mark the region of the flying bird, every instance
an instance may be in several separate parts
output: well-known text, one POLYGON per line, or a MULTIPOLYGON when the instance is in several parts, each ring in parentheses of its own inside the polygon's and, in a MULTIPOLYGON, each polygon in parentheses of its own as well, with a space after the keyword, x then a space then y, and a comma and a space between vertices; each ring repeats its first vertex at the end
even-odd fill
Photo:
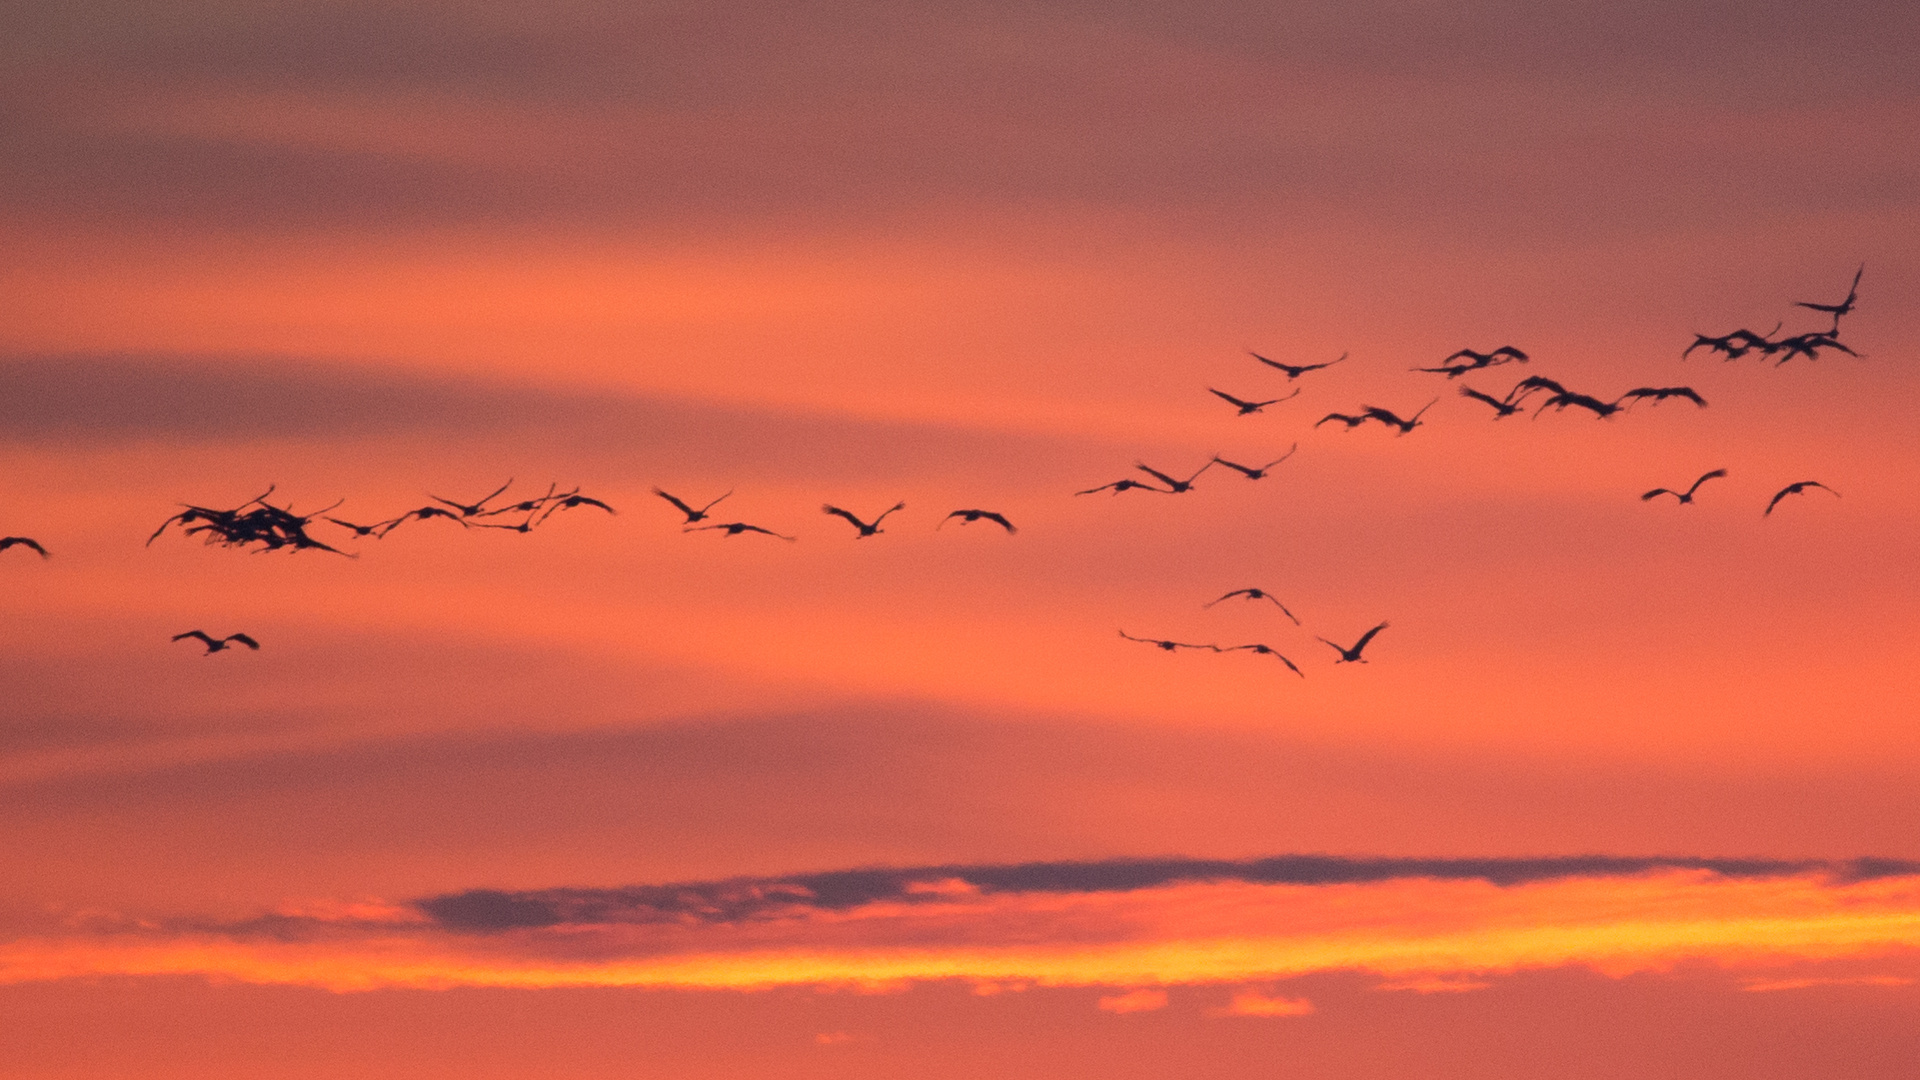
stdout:
POLYGON ((1245 416, 1260 412, 1266 406, 1288 400, 1299 395, 1300 391, 1297 387, 1293 393, 1280 398, 1263 401, 1252 401, 1244 400, 1213 388, 1209 388, 1209 392, 1226 401, 1236 407, 1238 411, 1237 415, 1245 416))
POLYGON ((1836 497, 1840 497, 1838 492, 1817 481, 1810 480, 1789 484, 1774 495, 1763 513, 1763 517, 1770 515, 1776 505, 1787 496, 1801 493, 1810 487, 1828 491, 1836 497))
POLYGON ((1628 391, 1616 400, 1615 404, 1625 403, 1628 408, 1642 400, 1651 400, 1656 405, 1670 398, 1680 398, 1691 401, 1698 407, 1707 407, 1707 402, 1690 387, 1641 387, 1628 391))
POLYGON ((1314 427, 1317 428, 1330 421, 1339 421, 1345 424, 1346 428, 1350 430, 1374 417, 1367 414, 1355 415, 1337 413, 1330 413, 1315 423, 1314 427))
POLYGON ((1216 650, 1222 652, 1248 650, 1260 655, 1270 655, 1276 657, 1297 675, 1305 679, 1304 674, 1293 661, 1269 646, 1257 643, 1230 647, 1216 650))
POLYGON ((1140 463, 1136 462, 1136 468, 1150 475, 1168 485, 1166 492, 1178 494, 1191 490, 1193 481, 1214 464, 1214 460, 1210 460, 1186 480, 1180 480, 1140 463))
POLYGON ((1568 391, 1562 391, 1549 397, 1535 413, 1535 419, 1550 406, 1557 411, 1564 411, 1569 405, 1585 408, 1594 413, 1597 418, 1604 419, 1619 411, 1621 407, 1617 404, 1604 402, 1585 394, 1568 391))
POLYGON ((1420 417, 1440 399, 1436 398, 1408 419, 1403 419, 1389 410, 1371 406, 1363 406, 1365 416, 1398 429, 1398 434, 1404 435, 1421 424, 1420 417))
POLYGON ((1298 626, 1301 621, 1280 601, 1270 593, 1254 586, 1233 591, 1203 605, 1203 608, 1209 608, 1228 599, 1238 596, 1243 596, 1249 600, 1257 601, 1262 599, 1270 601, 1298 626))
POLYGON ((1297 441, 1287 453, 1272 461, 1257 467, 1252 467, 1240 464, 1215 456, 1213 462, 1237 471, 1243 474, 1248 480, 1258 480, 1263 478, 1268 474, 1268 470, 1290 458, 1297 450, 1297 441))
POLYGON ((433 495, 429 492, 429 497, 435 501, 458 510, 462 518, 478 516, 486 513, 485 507, 487 502, 505 492, 513 482, 511 477, 508 482, 474 504, 464 504, 433 495))
POLYGON ((371 525, 363 525, 328 516, 324 516, 325 520, 350 530, 357 536, 364 537, 370 535, 375 535, 385 526, 392 522, 378 522, 371 525))
POLYGON ((1375 636, 1390 624, 1384 621, 1368 631, 1349 649, 1322 637, 1317 638, 1332 647, 1340 654, 1340 659, 1335 663, 1348 662, 1364 663, 1360 653, 1375 636))
POLYGON ((883 531, 880 526, 885 517, 894 512, 905 508, 905 502, 898 502, 892 507, 880 514, 870 525, 848 511, 831 505, 823 505, 823 513, 843 518, 853 525, 858 531, 856 539, 870 537, 883 531))
POLYGON ((1017 529, 1005 516, 997 512, 977 509, 964 509, 951 512, 936 527, 936 531, 941 530, 946 522, 956 517, 962 518, 962 524, 968 524, 984 519, 998 524, 1010 534, 1017 533, 1017 529))
POLYGON ((1149 644, 1169 652, 1182 648, 1195 649, 1205 649, 1217 652, 1223 651, 1216 645, 1208 644, 1190 644, 1167 640, 1142 638, 1126 634, 1124 630, 1120 630, 1119 635, 1127 640, 1149 644))
POLYGON ((1496 411, 1496 420, 1509 416, 1521 411, 1521 406, 1501 400, 1463 385, 1459 390, 1462 396, 1485 403, 1496 411))
POLYGON ((1527 353, 1511 346, 1503 346, 1486 354, 1464 348, 1445 358, 1439 367, 1410 369, 1417 372, 1440 373, 1451 379, 1467 372, 1514 362, 1526 363, 1530 358, 1527 353), (1465 358, 1468 362, 1454 365, 1453 361, 1465 358))
POLYGON ((256 652, 261 647, 256 640, 243 633, 235 633, 219 639, 214 638, 202 630, 197 629, 172 636, 171 640, 175 642, 190 638, 199 640, 206 645, 206 651, 203 656, 228 649, 231 643, 237 642, 256 652))
POLYGON ((670 503, 685 515, 685 524, 694 524, 707 518, 712 507, 735 492, 731 490, 701 507, 696 509, 677 497, 657 487, 652 487, 652 493, 670 503))
POLYGON ((1248 352, 1254 359, 1268 366, 1282 371, 1290 380, 1296 379, 1307 372, 1327 368, 1347 359, 1348 353, 1344 352, 1334 361, 1319 364, 1301 365, 1291 365, 1272 360, 1257 353, 1248 352))
POLYGON ((1075 492, 1076 496, 1096 493, 1111 489, 1116 495, 1125 491, 1135 489, 1160 493, 1170 493, 1165 489, 1157 488, 1146 482, 1128 478, 1124 478, 1113 483, 1090 489, 1075 492))
POLYGON ((1783 364, 1797 355, 1816 362, 1819 358, 1819 349, 1832 348, 1856 357, 1861 355, 1839 341, 1835 332, 1822 331, 1795 335, 1773 343, 1775 351, 1785 353, 1776 364, 1783 364))
POLYGON ((1807 302, 1795 302, 1797 306, 1828 313, 1833 316, 1833 325, 1832 334, 1837 335, 1841 317, 1855 310, 1857 298, 1857 288, 1864 270, 1864 262, 1857 270, 1846 299, 1837 304, 1823 304, 1807 302))
POLYGON ((731 522, 683 528, 683 532, 714 530, 723 530, 726 536, 731 537, 740 535, 747 532, 763 534, 791 542, 795 542, 797 538, 777 533, 761 527, 741 522, 731 522))
POLYGON ((1703 474, 1684 492, 1663 488, 1652 489, 1641 496, 1642 501, 1649 501, 1662 494, 1673 495, 1682 506, 1693 502, 1695 493, 1702 484, 1708 480, 1728 476, 1728 471, 1722 467, 1703 474))
POLYGON ((1682 360, 1687 359, 1693 350, 1703 347, 1722 354, 1725 360, 1732 361, 1756 351, 1768 356, 1779 350, 1779 343, 1770 340, 1770 335, 1780 330, 1782 324, 1778 324, 1765 335, 1756 334, 1743 328, 1718 337, 1695 333, 1695 341, 1683 351, 1682 360))
POLYGON ((45 548, 38 542, 32 538, 15 536, 0 537, 0 553, 16 546, 21 546, 38 553, 43 559, 51 557, 45 548))
POLYGON ((434 518, 444 518, 455 522, 465 529, 471 526, 461 515, 440 507, 427 506, 408 512, 382 525, 375 538, 381 538, 409 520, 418 520, 423 521, 434 518))
POLYGON ((1555 380, 1542 376, 1529 376, 1518 382, 1506 396, 1505 402, 1517 406, 1537 391, 1547 391, 1553 394, 1563 394, 1567 392, 1566 388, 1555 380))
POLYGON ((556 512, 586 506, 601 509, 611 515, 617 514, 617 510, 600 500, 579 494, 575 492, 553 498, 541 514, 537 522, 531 522, 530 524, 542 523, 556 512))

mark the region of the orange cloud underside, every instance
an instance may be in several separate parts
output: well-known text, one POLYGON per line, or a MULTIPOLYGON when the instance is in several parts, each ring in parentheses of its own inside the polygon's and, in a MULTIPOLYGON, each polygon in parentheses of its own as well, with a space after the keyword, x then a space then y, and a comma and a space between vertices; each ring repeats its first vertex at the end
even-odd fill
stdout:
POLYGON ((1512 887, 1415 879, 1345 887, 1198 883, 1126 893, 959 895, 917 905, 888 903, 764 922, 700 926, 577 926, 462 937, 403 924, 338 922, 319 940, 275 941, 200 933, 76 933, 17 939, 0 946, 0 981, 19 982, 110 975, 182 975, 351 990, 382 988, 617 986, 704 989, 840 984, 888 985, 927 980, 1027 981, 1052 986, 1136 986, 1251 982, 1354 969, 1416 987, 1448 976, 1501 974, 1573 964, 1618 976, 1698 960, 1758 971, 1806 962, 1893 955, 1920 946, 1920 877, 1837 884, 1817 876, 1734 881, 1688 871, 1623 879, 1578 879, 1512 887))

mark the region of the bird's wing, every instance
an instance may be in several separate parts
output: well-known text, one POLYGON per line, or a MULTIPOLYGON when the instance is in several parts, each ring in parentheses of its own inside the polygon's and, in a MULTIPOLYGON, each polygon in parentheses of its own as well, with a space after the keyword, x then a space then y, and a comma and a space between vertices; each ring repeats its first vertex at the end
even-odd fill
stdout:
POLYGON ((1328 645, 1336 650, 1343 658, 1347 655, 1348 650, 1334 642, 1328 639, 1316 635, 1316 639, 1328 645))
POLYGON ((1098 487, 1074 492, 1076 496, 1096 493, 1106 490, 1115 486, 1115 484, 1109 484, 1098 487))
POLYGON ((823 513, 841 517, 853 524, 859 529, 866 530, 869 526, 851 513, 841 508, 836 507, 830 504, 823 504, 823 513))
POLYGON ((664 499, 688 516, 690 520, 697 520, 697 512, 680 499, 657 487, 651 489, 653 494, 664 499))
POLYGON ((1000 525, 1010 534, 1016 533, 1018 530, 1005 516, 997 512, 989 512, 981 515, 982 518, 992 521, 1000 525))
POLYGON ((193 630, 180 634, 174 635, 171 640, 176 642, 185 639, 192 638, 200 640, 212 647, 215 643, 214 639, 203 630, 193 630))
POLYGON ((236 633, 228 636, 225 640, 230 641, 236 641, 256 651, 260 648, 259 643, 248 635, 243 633, 236 633))
POLYGON ((1781 490, 1774 495, 1766 508, 1763 512, 1763 516, 1769 516, 1779 501, 1788 495, 1793 493, 1799 490, 1799 485, 1789 485, 1788 487, 1781 490))
POLYGON ((1287 372, 1290 378, 1296 376, 1298 372, 1305 370, 1304 368, 1298 368, 1269 359, 1257 353, 1249 351, 1249 355, 1258 361, 1269 366, 1287 372))
POLYGON ((723 501, 735 492, 731 488, 728 492, 710 502, 701 508, 700 513, 703 514, 721 501, 723 501))
POLYGON ((1342 422, 1351 427, 1358 423, 1361 418, 1357 418, 1349 415, 1336 413, 1329 413, 1314 425, 1315 429, 1327 422, 1337 420, 1342 422))
POLYGON ((1217 390, 1209 387, 1209 392, 1237 407, 1243 409, 1251 407, 1252 403, 1239 399, 1232 395, 1217 390))
POLYGON ((884 518, 897 511, 905 509, 906 505, 902 500, 886 510, 876 517, 873 525, 877 528, 884 519, 884 518))
POLYGON ((1172 477, 1156 470, 1143 464, 1136 463, 1136 468, 1149 474, 1172 487, 1177 485, 1178 482, 1172 477))
POLYGON ((1280 457, 1260 467, 1259 471, 1263 472, 1289 459, 1298 450, 1298 443, 1296 442, 1290 447, 1289 451, 1284 454, 1280 457))
POLYGON ((1299 619, 1281 602, 1270 594, 1266 594, 1266 598, 1270 600, 1291 620, 1297 625, 1302 625, 1299 619))
POLYGON ((1277 657, 1290 669, 1298 676, 1305 678, 1304 673, 1294 662, 1282 654, 1276 652, 1272 653, 1277 657))
POLYGON ((1713 470, 1702 475, 1693 483, 1688 492, 1689 495, 1693 494, 1700 486, 1708 480, 1727 476, 1727 470, 1723 468, 1713 470))
POLYGON ((1365 633, 1358 641, 1352 650, 1356 655, 1361 652, 1372 639, 1382 630, 1388 627, 1388 622, 1383 622, 1365 633))
POLYGON ((1669 494, 1679 498, 1679 493, 1673 491, 1662 487, 1650 490, 1641 496, 1642 501, 1649 501, 1661 494, 1669 494))

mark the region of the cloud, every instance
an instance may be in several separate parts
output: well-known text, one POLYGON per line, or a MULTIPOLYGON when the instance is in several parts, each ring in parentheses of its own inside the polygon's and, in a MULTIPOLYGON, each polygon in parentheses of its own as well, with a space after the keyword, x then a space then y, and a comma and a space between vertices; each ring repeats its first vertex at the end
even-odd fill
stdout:
POLYGON ((1257 991, 1248 990, 1235 993, 1226 1008, 1220 1011, 1217 1015, 1252 1017, 1287 1017, 1311 1015, 1316 1011, 1312 1001, 1303 997, 1294 998, 1270 996, 1257 991))
POLYGON ((1160 1010, 1168 1005, 1168 995, 1164 990, 1152 989, 1138 989, 1118 994, 1099 997, 1097 1007, 1103 1011, 1121 1014, 1160 1010))

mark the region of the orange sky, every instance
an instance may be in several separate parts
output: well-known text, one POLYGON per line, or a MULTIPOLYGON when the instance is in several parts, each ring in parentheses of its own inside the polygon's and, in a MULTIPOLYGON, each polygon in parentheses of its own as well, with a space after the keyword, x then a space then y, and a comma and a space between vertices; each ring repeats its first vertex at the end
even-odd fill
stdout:
MULTIPOLYGON (((1789 868, 1754 879, 1673 870, 1507 883, 1400 876, 1349 886, 1173 881, 1134 891, 984 897, 881 913, 696 927, 668 969, 616 950, 553 975, 551 941, 461 937, 408 919, 268 942, 229 931, 272 912, 393 911, 471 890, 588 890, 897 867, 1283 856, 1918 859, 1920 466, 1913 439, 1920 330, 1914 13, 1901 5, 1241 5, 626 5, 324 4, 25 5, 1 14, 0 535, 34 536, 54 554, 0 553, 0 997, 51 1032, 96 1016, 129 1035, 82 1058, 55 1037, 0 1037, 0 1071, 26 1076, 615 1075, 1128 1075, 1207 1051, 1210 1075, 1262 1075, 1285 1052, 1331 1076, 1685 1075, 1884 1076, 1914 1027, 1912 880, 1789 868), (620 511, 570 510, 527 536, 427 521, 327 552, 245 554, 151 531, 183 502, 227 507, 255 494, 365 522, 512 479, 514 498, 577 485, 620 511), (1847 355, 1784 364, 1679 356, 1696 332, 1816 330, 1864 262, 1847 355), (1499 393, 1531 373, 1607 398, 1636 386, 1692 386, 1710 403, 1492 420, 1458 385, 1499 393), (1258 483, 1214 468, 1185 496, 1073 494, 1154 467, 1273 459, 1300 449, 1258 483), (516 1008, 523 1051, 422 1062, 407 1039, 467 1040, 516 1008), (788 535, 683 535, 655 485, 788 535), (1454 380, 1407 369, 1510 343, 1533 360, 1454 380), (1407 413, 1438 399, 1412 434, 1313 423, 1370 404, 1407 413), (166 639, 190 627, 253 633, 262 650, 202 657, 166 639), (1159 652, 1115 634, 1271 646, 1292 658, 1159 652), (872 514, 904 500, 882 535, 858 541, 821 503, 872 514), (1817 1047, 1871 1028, 1849 1052, 1768 1051, 1785 1016, 1817 1047), (151 1017, 176 1014, 208 1051, 193 1069, 151 1017), (1691 507, 1637 497, 1725 467, 1691 507), (962 506, 1003 510, 1020 532, 936 522, 962 506), (1205 391, 1297 398, 1240 418, 1205 391), (265 1024, 301 1048, 263 1060, 240 1030, 265 1024), (1203 603, 1255 584, 1284 600, 1302 627, 1260 602, 1203 603), (1291 382, 1247 351, 1299 363, 1349 359, 1291 382), (1385 620, 1360 666, 1327 649, 1385 620), (1811 478, 1841 493, 1794 496, 1763 518, 1772 491, 1811 478), (1530 1051, 1476 1059, 1476 1046, 1525 1030, 1530 1051), (625 1048, 569 1058, 572 1036, 625 1048)), ((542 933, 600 949, 619 934, 586 924, 542 933)))

